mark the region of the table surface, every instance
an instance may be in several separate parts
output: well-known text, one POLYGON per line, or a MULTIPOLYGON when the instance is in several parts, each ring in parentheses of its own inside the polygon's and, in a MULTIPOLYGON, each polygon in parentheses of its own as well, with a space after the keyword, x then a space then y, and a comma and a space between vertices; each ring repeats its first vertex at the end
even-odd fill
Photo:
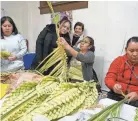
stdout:
MULTIPOLYGON (((136 114, 136 107, 125 104, 123 104, 120 114, 121 118, 125 119, 129 121, 134 121, 134 118, 136 114)), ((106 99, 102 99, 98 102, 101 104, 105 104, 103 105, 108 106, 116 102, 115 100, 110 100, 112 99, 104 98, 106 99)))
MULTIPOLYGON (((135 109, 136 111, 136 107, 125 104, 122 106, 121 112, 120 114, 121 118, 125 119, 129 121, 134 121, 134 118, 136 113, 135 109)), ((80 114, 85 113, 85 117, 87 117, 87 115, 94 114, 100 111, 101 111, 101 109, 98 109, 94 110, 84 110, 77 113, 71 116, 67 116, 59 120, 60 121, 75 121, 79 118, 77 117, 81 117, 80 114)), ((103 104, 104 106, 108 106, 116 102, 117 101, 106 98, 103 98, 105 99, 101 99, 99 102, 99 104, 103 104)), ((47 119, 40 115, 35 118, 34 119, 33 121, 48 121, 47 119)), ((1 100, 0 101, 0 108, 2 104, 4 100, 5 99, 1 100)), ((86 119, 82 120, 85 121, 85 120, 86 119)))

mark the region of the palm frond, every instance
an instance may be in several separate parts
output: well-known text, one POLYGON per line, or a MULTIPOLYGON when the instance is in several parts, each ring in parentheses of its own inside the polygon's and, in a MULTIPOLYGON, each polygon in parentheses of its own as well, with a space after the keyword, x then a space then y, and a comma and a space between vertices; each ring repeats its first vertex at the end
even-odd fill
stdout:
POLYGON ((88 121, 105 121, 110 114, 112 112, 116 111, 118 107, 122 105, 127 99, 126 98, 122 100, 107 107, 98 113, 92 116, 88 121))
MULTIPOLYGON (((56 76, 56 77, 58 76, 63 78, 63 80, 67 80, 67 56, 63 46, 59 44, 59 31, 57 25, 59 20, 59 16, 55 16, 54 18, 54 22, 56 26, 56 31, 58 39, 57 40, 58 47, 49 55, 36 67, 36 71, 37 70, 41 73, 43 73, 49 69, 50 67, 55 66, 55 68, 53 70, 50 74, 52 76, 56 76), (42 63, 43 65, 41 68, 42 63)), ((51 2, 47 1, 49 7, 53 15, 54 13, 55 15, 51 2)))
POLYGON ((134 121, 138 121, 138 108, 136 108, 136 114, 134 120, 134 121))

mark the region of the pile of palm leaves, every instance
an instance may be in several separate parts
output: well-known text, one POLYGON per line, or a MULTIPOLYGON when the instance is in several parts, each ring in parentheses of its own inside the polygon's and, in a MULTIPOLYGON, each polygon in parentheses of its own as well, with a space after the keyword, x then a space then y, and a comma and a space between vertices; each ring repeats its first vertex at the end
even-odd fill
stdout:
POLYGON ((1 116, 0 116, 2 121, 32 121, 32 118, 38 114, 44 115, 45 116, 50 120, 54 120, 70 114, 75 112, 81 109, 85 109, 86 107, 90 107, 96 103, 97 102, 98 94, 96 87, 96 83, 89 82, 77 83, 61 82, 60 78, 58 78, 51 76, 45 76, 40 83, 33 82, 26 82, 22 84, 6 97, 1 109, 1 116))

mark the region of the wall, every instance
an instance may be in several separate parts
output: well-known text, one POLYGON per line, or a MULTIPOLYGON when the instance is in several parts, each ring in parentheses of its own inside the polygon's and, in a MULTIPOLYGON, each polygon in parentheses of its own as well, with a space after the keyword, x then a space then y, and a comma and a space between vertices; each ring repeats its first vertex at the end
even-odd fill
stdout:
MULTIPOLYGON (((113 2, 105 1, 107 2, 101 1, 103 2, 97 1, 89 1, 89 8, 87 9, 74 10, 73 13, 73 25, 78 21, 84 22, 86 30, 86 34, 93 37, 95 41, 96 51, 95 53, 96 57, 94 67, 98 75, 101 84, 103 88, 103 89, 107 89, 103 81, 109 67, 109 66, 113 59, 122 54, 123 47, 126 41, 132 36, 138 36, 138 23, 137 25, 138 17, 138 3, 137 1, 133 2, 127 1, 128 2, 122 1, 117 1, 113 2)), ((39 3, 38 1, 32 2, 34 1, 30 2, 2 2, 2 7, 7 10, 8 15, 9 15, 14 18, 20 31, 29 41, 29 51, 32 52, 35 50, 35 42, 39 33, 45 26, 45 25, 50 23, 50 14, 40 15, 40 12, 38 8, 39 7, 39 3), (20 3, 21 7, 18 7, 20 3)))
POLYGON ((14 21, 15 22, 18 29, 21 34, 23 34, 26 39, 28 36, 28 29, 26 29, 24 28, 28 26, 28 11, 27 13, 28 9, 28 5, 27 2, 25 2, 19 1, 21 2, 15 1, 2 1, 1 4, 1 8, 2 8, 4 9, 3 14, 7 16, 11 16, 14 21))

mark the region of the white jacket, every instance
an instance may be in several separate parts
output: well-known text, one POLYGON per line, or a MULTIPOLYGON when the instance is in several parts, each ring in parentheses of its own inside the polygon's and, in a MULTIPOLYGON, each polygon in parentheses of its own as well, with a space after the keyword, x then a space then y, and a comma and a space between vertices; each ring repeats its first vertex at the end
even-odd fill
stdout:
POLYGON ((7 51, 16 56, 18 58, 14 61, 10 61, 6 59, 1 59, 1 69, 0 71, 3 72, 11 72, 16 71, 20 69, 24 68, 23 57, 26 54, 27 50, 26 40, 19 34, 15 35, 11 35, 7 37, 5 35, 3 40, 2 38, 0 41, 0 49, 1 49, 0 51, 7 51))

